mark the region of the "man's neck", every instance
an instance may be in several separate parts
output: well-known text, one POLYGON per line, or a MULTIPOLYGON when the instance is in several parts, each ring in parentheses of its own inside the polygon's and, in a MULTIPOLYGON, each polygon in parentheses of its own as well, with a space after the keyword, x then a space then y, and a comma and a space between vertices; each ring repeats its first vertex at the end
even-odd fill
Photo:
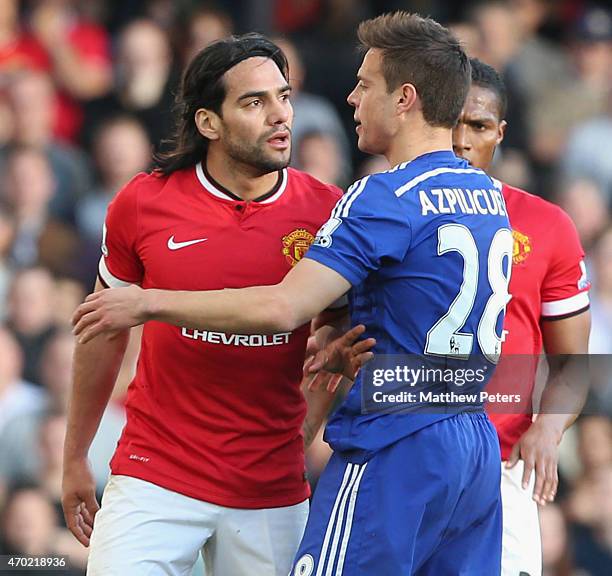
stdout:
POLYGON ((212 178, 227 190, 246 201, 251 201, 264 195, 274 188, 278 181, 278 171, 269 172, 264 174, 254 168, 243 163, 240 163, 209 150, 206 159, 204 160, 206 169, 212 178))
POLYGON ((400 132, 396 136, 392 141, 388 151, 385 155, 390 165, 395 166, 401 163, 408 162, 424 154, 439 151, 452 151, 452 130, 447 128, 432 127, 427 124, 421 127, 411 128, 407 126, 400 132))

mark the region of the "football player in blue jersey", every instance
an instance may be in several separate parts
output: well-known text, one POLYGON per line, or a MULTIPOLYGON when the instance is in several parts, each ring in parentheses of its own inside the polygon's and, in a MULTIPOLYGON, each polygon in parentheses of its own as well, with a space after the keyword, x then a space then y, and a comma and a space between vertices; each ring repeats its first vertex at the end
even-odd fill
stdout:
MULTIPOLYGON (((75 331, 84 342, 102 332, 155 320, 202 330, 253 333, 289 332, 305 323, 348 291, 353 323, 367 325, 366 337, 375 337, 378 356, 402 355, 451 368, 470 364, 469 358, 483 357, 483 372, 492 373, 501 347, 501 326, 507 301, 512 239, 502 194, 488 175, 452 154, 452 134, 470 85, 470 63, 459 42, 434 20, 398 11, 362 23, 357 32, 365 53, 356 86, 347 99, 354 108, 360 150, 385 156, 393 169, 358 180, 339 201, 308 252, 279 285, 205 292, 174 292, 128 288, 102 291, 88 297, 74 315, 75 331)), ((291 573, 297 576, 348 575, 499 575, 501 547, 500 458, 498 439, 479 402, 444 404, 433 410, 372 411, 362 409, 362 396, 372 384, 363 369, 343 405, 329 421, 325 437, 335 451, 317 486, 308 523, 291 573)), ((427 384, 430 397, 443 397, 457 382, 435 379, 427 384)), ((488 376, 470 387, 477 393, 482 391, 488 376)), ((399 365, 391 374, 402 375, 399 365)))

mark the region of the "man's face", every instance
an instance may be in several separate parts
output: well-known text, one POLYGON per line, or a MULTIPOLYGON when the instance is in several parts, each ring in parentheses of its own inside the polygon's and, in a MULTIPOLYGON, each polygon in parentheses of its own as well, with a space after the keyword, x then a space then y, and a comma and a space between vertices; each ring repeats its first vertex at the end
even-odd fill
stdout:
POLYGON ((453 130, 453 148, 456 155, 465 159, 474 167, 487 170, 491 162, 495 148, 503 139, 506 122, 500 119, 499 102, 496 93, 489 89, 472 84, 457 125, 453 130))
POLYGON ((381 51, 377 49, 369 49, 357 74, 357 85, 347 97, 348 103, 355 108, 354 119, 357 124, 358 146, 361 151, 373 154, 385 154, 396 131, 396 127, 394 121, 394 94, 387 93, 387 86, 381 69, 382 61, 381 51))
POLYGON ((253 167, 263 173, 273 172, 287 166, 290 160, 291 146, 291 127, 293 116, 293 110, 289 99, 290 87, 277 66, 271 59, 260 57, 253 57, 241 62, 227 72, 225 76, 226 96, 222 105, 221 126, 219 142, 228 156, 236 161, 253 167))

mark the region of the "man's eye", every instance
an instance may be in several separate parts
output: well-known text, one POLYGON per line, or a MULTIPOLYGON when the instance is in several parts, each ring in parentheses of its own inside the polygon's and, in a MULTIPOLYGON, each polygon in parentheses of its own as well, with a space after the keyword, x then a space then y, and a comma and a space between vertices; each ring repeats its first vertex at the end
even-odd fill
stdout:
POLYGON ((257 107, 261 106, 263 102, 259 99, 258 99, 251 101, 249 104, 250 107, 257 107))

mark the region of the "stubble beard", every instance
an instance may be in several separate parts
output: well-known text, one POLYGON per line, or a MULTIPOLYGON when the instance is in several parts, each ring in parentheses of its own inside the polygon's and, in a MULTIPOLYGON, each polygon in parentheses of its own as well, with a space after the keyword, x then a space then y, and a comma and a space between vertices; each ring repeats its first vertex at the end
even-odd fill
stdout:
POLYGON ((262 175, 280 170, 285 168, 289 165, 291 157, 291 146, 282 156, 274 157, 270 154, 266 153, 265 147, 270 134, 261 137, 253 144, 244 143, 233 137, 228 138, 226 144, 226 153, 234 162, 248 166, 252 168, 262 175))

